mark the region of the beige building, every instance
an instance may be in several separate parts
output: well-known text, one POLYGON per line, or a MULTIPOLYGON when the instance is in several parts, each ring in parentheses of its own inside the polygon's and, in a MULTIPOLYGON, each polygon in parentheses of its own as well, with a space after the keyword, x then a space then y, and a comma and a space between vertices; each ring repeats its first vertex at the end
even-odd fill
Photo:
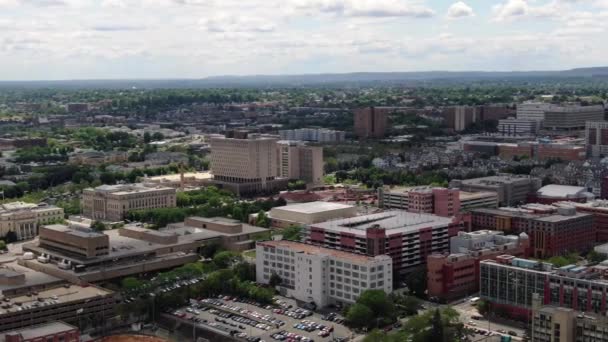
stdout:
POLYGON ((35 204, 20 202, 13 202, 0 205, 0 236, 4 236, 10 231, 15 232, 17 239, 21 240, 33 238, 38 234, 38 227, 43 224, 49 224, 64 219, 64 210, 61 208, 43 203, 39 204, 35 204))
POLYGON ((279 141, 277 144, 277 152, 278 176, 284 178, 301 180, 312 186, 323 184, 323 148, 320 146, 308 146, 302 142, 292 141, 279 141))
MULTIPOLYGON (((293 225, 300 226, 323 222, 333 220, 353 217, 357 215, 357 211, 355 206, 347 205, 338 203, 318 201, 277 207, 271 209, 268 215, 271 221, 271 226, 277 228, 286 228, 293 225)), ((258 214, 252 214, 255 216, 258 214)))
POLYGON ((119 221, 123 220, 128 211, 137 210, 159 208, 168 208, 176 206, 176 189, 159 185, 136 183, 137 184, 114 185, 105 185, 94 188, 85 189, 83 192, 83 216, 97 220, 114 221, 119 221))
POLYGON ((109 239, 107 235, 85 228, 77 229, 73 229, 67 226, 58 224, 43 226, 40 228, 39 239, 39 247, 46 248, 53 250, 59 250, 69 255, 71 254, 86 258, 92 258, 109 254, 109 239))
POLYGON ((224 218, 212 218, 190 217, 183 222, 171 224, 159 230, 144 229, 139 223, 127 224, 122 228, 96 232, 88 228, 60 225, 46 226, 41 230, 40 241, 23 245, 23 251, 32 253, 30 258, 21 258, 19 262, 30 269, 42 272, 73 283, 94 282, 174 268, 200 259, 199 253, 210 244, 216 244, 228 250, 241 251, 255 248, 255 240, 270 238, 269 229, 252 226, 235 220, 224 218))
POLYGON ((207 171, 202 172, 192 172, 157 176, 151 177, 147 177, 142 180, 142 183, 149 184, 159 185, 178 189, 182 189, 195 188, 203 186, 210 180, 213 178, 212 174, 207 171))
POLYGON ((233 137, 215 136, 211 138, 211 169, 214 177, 213 182, 219 186, 239 194, 247 193, 270 192, 286 187, 288 179, 278 178, 278 172, 276 153, 278 140, 274 137, 257 134, 249 134, 241 132, 233 137))
POLYGON ((573 342, 604 341, 608 341, 608 317, 598 314, 577 311, 569 308, 550 306, 542 306, 535 309, 532 314, 531 341, 536 342, 573 342))

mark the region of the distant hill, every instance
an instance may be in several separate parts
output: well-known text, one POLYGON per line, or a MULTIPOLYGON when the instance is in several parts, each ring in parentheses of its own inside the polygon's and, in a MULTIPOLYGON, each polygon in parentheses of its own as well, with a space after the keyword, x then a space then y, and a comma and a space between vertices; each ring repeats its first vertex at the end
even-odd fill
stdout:
POLYGON ((43 88, 56 87, 69 89, 86 88, 104 88, 117 89, 140 88, 199 88, 222 87, 273 87, 329 86, 389 84, 416 85, 427 83, 456 83, 480 81, 523 81, 527 80, 608 77, 608 67, 591 67, 557 71, 517 71, 509 72, 487 71, 456 71, 390 72, 367 72, 285 75, 218 76, 199 79, 155 79, 143 80, 139 79, 125 80, 76 80, 54 81, 0 81, 0 88, 43 88))

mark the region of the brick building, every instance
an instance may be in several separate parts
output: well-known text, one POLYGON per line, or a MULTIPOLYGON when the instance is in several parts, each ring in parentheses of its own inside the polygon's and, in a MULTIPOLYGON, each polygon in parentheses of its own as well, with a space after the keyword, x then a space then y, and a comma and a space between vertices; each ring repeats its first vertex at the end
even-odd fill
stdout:
POLYGON ((429 297, 437 297, 444 300, 451 300, 469 295, 479 291, 479 262, 485 260, 492 259, 504 254, 509 254, 521 257, 527 256, 529 252, 529 237, 523 233, 518 236, 512 235, 504 235, 503 232, 482 230, 474 232, 459 232, 457 236, 451 237, 450 242, 450 252, 441 254, 437 253, 427 256, 427 292, 429 297))
POLYGON ((530 238, 532 252, 531 256, 538 258, 544 258, 564 254, 570 252, 585 252, 592 248, 596 240, 596 232, 593 215, 578 212, 572 207, 557 208, 557 212, 545 214, 535 213, 530 210, 510 208, 490 209, 475 209, 471 211, 471 226, 473 230, 481 230, 485 229, 502 231, 508 234, 515 234, 526 233, 530 238))
POLYGON ((372 256, 387 254, 392 258, 395 277, 407 274, 426 264, 426 257, 433 253, 442 253, 449 250, 449 238, 456 235, 463 228, 463 224, 457 219, 428 214, 399 211, 388 211, 380 213, 360 216, 351 218, 335 220, 311 225, 306 228, 303 234, 303 240, 308 243, 372 256))
POLYGON ((373 107, 366 107, 368 108, 354 109, 354 133, 359 139, 382 138, 385 136, 388 123, 388 114, 391 108, 373 107))

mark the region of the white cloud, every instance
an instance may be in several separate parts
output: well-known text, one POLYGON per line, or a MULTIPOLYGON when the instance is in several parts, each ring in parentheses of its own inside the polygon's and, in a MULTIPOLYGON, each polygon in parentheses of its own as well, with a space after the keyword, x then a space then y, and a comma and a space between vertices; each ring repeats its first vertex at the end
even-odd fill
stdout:
POLYGON ((475 15, 473 10, 470 6, 465 3, 461 1, 458 1, 450 6, 447 13, 447 17, 453 19, 457 18, 470 17, 475 15))
POLYGON ((276 27, 275 27, 274 23, 269 22, 259 18, 243 16, 237 16, 226 13, 221 13, 209 18, 204 18, 199 21, 200 27, 210 32, 221 33, 231 33, 254 32, 261 33, 274 31, 276 27))
POLYGON ((526 16, 529 12, 529 7, 528 3, 524 0, 508 0, 506 3, 493 6, 494 16, 495 20, 500 21, 509 20, 518 17, 526 16))
POLYGON ((428 7, 420 4, 401 0, 295 0, 294 3, 298 9, 316 10, 321 12, 354 17, 417 17, 421 18, 434 16, 435 11, 428 7))

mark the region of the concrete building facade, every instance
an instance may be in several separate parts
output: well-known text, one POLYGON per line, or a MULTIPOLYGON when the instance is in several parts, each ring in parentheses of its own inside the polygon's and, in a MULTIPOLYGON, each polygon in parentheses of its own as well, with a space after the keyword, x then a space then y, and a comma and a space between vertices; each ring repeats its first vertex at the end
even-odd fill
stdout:
POLYGON ((160 208, 170 208, 176 206, 176 189, 152 184, 135 183, 137 184, 111 185, 103 185, 96 188, 91 188, 83 190, 83 216, 96 220, 113 221, 122 221, 129 210, 136 210, 160 208))
POLYGON ((280 141, 277 143, 278 177, 292 179, 301 180, 305 182, 310 186, 323 185, 324 166, 323 159, 323 147, 319 146, 308 146, 301 142, 293 141, 280 141))
POLYGON ((241 132, 230 137, 218 136, 212 137, 210 141, 211 149, 211 169, 214 183, 238 194, 244 194, 262 192, 272 192, 286 187, 288 178, 279 178, 278 170, 277 145, 277 137, 255 134, 241 132))
POLYGON ((256 281, 261 284, 268 284, 273 274, 279 275, 281 281, 280 288, 282 292, 289 296, 308 303, 313 302, 320 308, 335 303, 353 304, 362 292, 369 289, 382 290, 388 294, 392 292, 393 280, 393 270, 391 258, 385 255, 369 256, 292 241, 279 240, 258 242, 256 249, 256 281))
POLYGON ((604 107, 601 105, 596 105, 594 106, 553 106, 545 112, 544 128, 550 130, 563 130, 567 131, 574 130, 584 130, 586 127, 586 122, 591 121, 595 122, 603 120, 605 115, 604 107))
POLYGON ((0 205, 0 236, 5 236, 9 232, 14 232, 18 240, 30 239, 36 237, 40 226, 62 220, 64 219, 64 212, 63 208, 43 203, 39 204, 35 204, 20 202, 13 202, 0 205))
POLYGON ((530 119, 508 118, 500 120, 497 127, 497 131, 504 135, 511 136, 515 136, 520 135, 527 136, 534 135, 538 132, 540 123, 539 121, 530 119))
POLYGON ((463 180, 452 180, 450 183, 450 188, 457 188, 461 190, 472 192, 478 192, 482 191, 486 192, 491 191, 497 193, 498 197, 498 204, 502 206, 511 206, 520 203, 525 203, 529 194, 535 193, 542 185, 541 179, 528 176, 523 176, 508 174, 503 175, 493 176, 463 180))
POLYGON ((302 129, 286 130, 280 130, 279 133, 282 140, 308 141, 319 142, 341 142, 345 141, 345 132, 343 131, 332 130, 321 128, 300 128, 302 129))

